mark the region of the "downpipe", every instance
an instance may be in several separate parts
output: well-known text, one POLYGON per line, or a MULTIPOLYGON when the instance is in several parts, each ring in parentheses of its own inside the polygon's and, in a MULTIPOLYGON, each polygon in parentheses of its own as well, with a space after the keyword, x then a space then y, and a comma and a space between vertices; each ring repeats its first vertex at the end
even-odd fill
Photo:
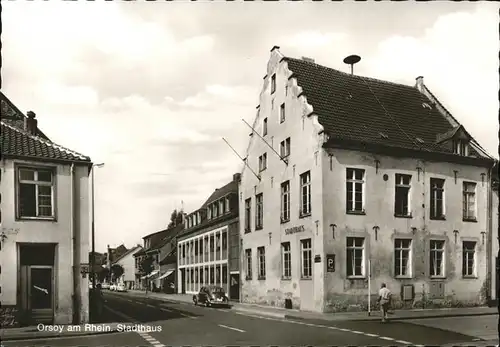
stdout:
POLYGON ((73 283, 73 318, 72 320, 74 325, 80 324, 81 316, 81 299, 80 294, 81 290, 80 275, 80 237, 79 228, 75 228, 75 183, 74 164, 71 164, 70 173, 70 231, 72 238, 72 257, 73 283))

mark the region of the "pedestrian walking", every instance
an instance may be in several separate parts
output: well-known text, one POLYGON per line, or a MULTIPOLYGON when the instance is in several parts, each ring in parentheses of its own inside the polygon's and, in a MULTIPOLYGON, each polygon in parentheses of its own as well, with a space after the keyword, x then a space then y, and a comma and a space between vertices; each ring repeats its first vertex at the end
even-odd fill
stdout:
POLYGON ((380 307, 382 319, 382 322, 387 322, 388 318, 388 310, 390 306, 391 299, 391 295, 392 295, 391 291, 387 288, 385 283, 381 283, 381 288, 379 291, 379 296, 378 300, 380 307))

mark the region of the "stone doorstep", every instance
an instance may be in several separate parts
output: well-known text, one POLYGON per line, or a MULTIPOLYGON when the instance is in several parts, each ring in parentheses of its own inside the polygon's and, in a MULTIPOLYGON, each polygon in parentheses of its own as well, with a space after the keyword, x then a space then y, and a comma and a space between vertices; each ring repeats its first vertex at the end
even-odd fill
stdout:
MULTIPOLYGON (((93 325, 110 326, 110 331, 100 331, 86 330, 84 329, 85 325, 83 324, 79 325, 82 331, 67 331, 65 328, 62 333, 50 331, 39 331, 36 326, 32 326, 20 328, 14 328, 2 329, 0 336, 3 341, 18 340, 41 339, 45 338, 64 337, 91 335, 111 333, 117 332, 119 323, 97 323, 93 325)), ((132 323, 120 323, 126 325, 132 323)), ((66 327, 67 325, 63 325, 66 327)))

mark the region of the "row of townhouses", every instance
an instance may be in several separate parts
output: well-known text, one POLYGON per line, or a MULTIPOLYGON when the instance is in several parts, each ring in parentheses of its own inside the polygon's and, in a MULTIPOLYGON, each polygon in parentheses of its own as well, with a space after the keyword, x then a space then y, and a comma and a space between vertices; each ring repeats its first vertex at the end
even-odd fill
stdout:
POLYGON ((1 113, 0 143, 1 147, 0 178, 0 325, 4 327, 42 323, 51 324, 77 324, 89 322, 88 254, 89 250, 89 175, 92 165, 90 158, 53 142, 40 129, 34 112, 29 111, 25 115, 0 91, 1 113))
POLYGON ((486 152, 480 145, 425 86, 422 77, 417 77, 414 87, 345 73, 317 64, 310 58, 298 59, 284 56, 275 46, 271 51, 241 173, 235 174, 231 182, 217 189, 199 209, 187 214, 178 231, 167 230, 144 237, 144 248, 136 254, 136 285, 143 285, 143 281, 169 278, 169 284, 178 293, 195 293, 204 285, 214 284, 224 287, 232 300, 324 312, 367 308, 369 295, 373 304, 380 284, 385 282, 395 295, 395 308, 425 307, 429 305, 479 305, 497 299, 498 274, 498 161, 486 152), (140 262, 148 253, 155 256, 155 271, 147 275, 141 273, 140 262), (167 252, 157 251, 167 242, 167 252), (171 263, 163 268, 167 254, 171 263))

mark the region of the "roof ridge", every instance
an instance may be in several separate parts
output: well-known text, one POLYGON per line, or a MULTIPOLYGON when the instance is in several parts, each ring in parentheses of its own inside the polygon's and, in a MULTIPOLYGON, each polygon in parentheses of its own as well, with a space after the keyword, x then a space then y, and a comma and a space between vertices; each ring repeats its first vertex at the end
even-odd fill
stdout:
POLYGON ((62 151, 67 153, 68 154, 78 157, 83 160, 87 160, 91 161, 89 157, 72 150, 63 146, 57 144, 51 141, 48 141, 38 136, 30 134, 26 132, 22 131, 16 127, 10 125, 2 121, 0 121, 1 124, 9 128, 34 140, 46 145, 62 151))
POLYGON ((341 74, 355 78, 361 78, 370 80, 375 82, 379 82, 391 84, 396 86, 400 86, 408 88, 416 88, 413 86, 409 85, 395 82, 386 80, 379 79, 377 78, 359 75, 355 75, 350 73, 344 72, 340 70, 320 64, 293 57, 285 56, 284 58, 285 60, 289 59, 301 62, 306 64, 313 65, 324 68, 328 69, 333 70, 341 74))

